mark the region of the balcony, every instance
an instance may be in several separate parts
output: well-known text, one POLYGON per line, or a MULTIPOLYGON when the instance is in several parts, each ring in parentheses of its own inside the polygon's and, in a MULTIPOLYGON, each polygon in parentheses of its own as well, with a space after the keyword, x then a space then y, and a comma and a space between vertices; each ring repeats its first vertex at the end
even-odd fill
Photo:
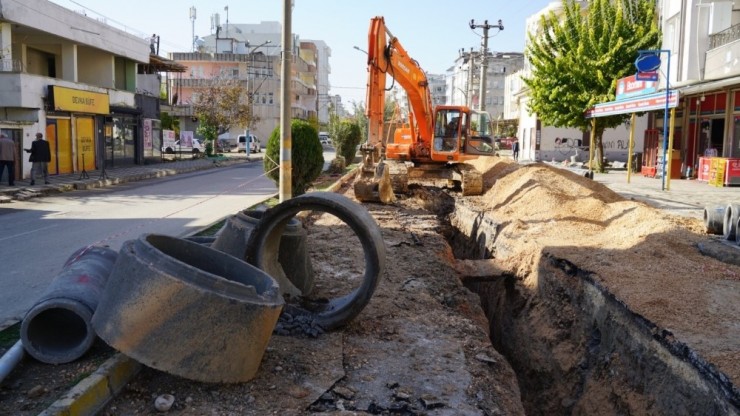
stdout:
POLYGON ((23 66, 21 61, 16 59, 0 59, 0 72, 6 72, 19 73, 24 72, 23 66))
POLYGON ((740 24, 731 27, 723 31, 710 36, 709 41, 709 49, 706 53, 704 79, 709 80, 726 78, 740 75, 740 24))

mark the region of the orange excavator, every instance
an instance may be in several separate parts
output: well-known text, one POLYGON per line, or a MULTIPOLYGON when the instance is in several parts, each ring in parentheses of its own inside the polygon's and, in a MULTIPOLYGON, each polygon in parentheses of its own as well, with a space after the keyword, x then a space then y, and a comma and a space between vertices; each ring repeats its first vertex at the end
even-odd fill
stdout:
POLYGON ((407 194, 409 179, 445 179, 459 184, 463 195, 479 195, 483 192, 482 175, 473 166, 462 162, 484 155, 489 156, 495 155, 491 131, 490 117, 487 113, 473 110, 466 106, 453 106, 443 105, 433 108, 427 76, 416 61, 410 57, 398 40, 386 27, 383 17, 374 17, 371 21, 368 37, 368 76, 367 93, 368 141, 360 147, 363 160, 359 175, 354 184, 355 197, 361 201, 389 203, 395 200, 394 193, 407 194), (406 123, 395 130, 392 140, 383 140, 386 80, 389 76, 405 90, 411 110, 408 114, 406 123))

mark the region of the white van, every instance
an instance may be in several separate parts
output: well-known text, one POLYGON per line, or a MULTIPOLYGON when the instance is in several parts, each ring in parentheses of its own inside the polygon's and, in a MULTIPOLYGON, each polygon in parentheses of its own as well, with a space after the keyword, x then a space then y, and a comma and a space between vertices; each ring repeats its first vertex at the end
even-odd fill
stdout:
MULTIPOLYGON (((261 153, 261 144, 259 139, 255 135, 249 134, 249 153, 261 153)), ((246 153, 247 151, 247 135, 239 135, 237 141, 237 152, 246 153)))

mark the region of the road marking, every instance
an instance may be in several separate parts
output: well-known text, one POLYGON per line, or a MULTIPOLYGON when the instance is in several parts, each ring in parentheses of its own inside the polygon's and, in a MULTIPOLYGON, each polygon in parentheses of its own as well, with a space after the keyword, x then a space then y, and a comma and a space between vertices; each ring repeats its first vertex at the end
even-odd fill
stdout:
POLYGON ((30 231, 5 237, 4 238, 0 238, 0 241, 3 241, 18 237, 19 237, 34 233, 51 228, 57 227, 57 225, 51 225, 49 226, 30 231))

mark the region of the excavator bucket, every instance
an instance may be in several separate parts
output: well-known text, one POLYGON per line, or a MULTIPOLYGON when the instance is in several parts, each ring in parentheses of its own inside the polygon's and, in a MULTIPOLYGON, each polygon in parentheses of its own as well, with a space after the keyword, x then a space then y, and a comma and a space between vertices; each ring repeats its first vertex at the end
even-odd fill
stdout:
POLYGON ((364 202, 380 202, 384 204, 395 202, 395 196, 393 192, 388 166, 385 163, 381 162, 376 165, 374 169, 367 170, 363 168, 360 173, 354 184, 354 193, 357 200, 364 202))

